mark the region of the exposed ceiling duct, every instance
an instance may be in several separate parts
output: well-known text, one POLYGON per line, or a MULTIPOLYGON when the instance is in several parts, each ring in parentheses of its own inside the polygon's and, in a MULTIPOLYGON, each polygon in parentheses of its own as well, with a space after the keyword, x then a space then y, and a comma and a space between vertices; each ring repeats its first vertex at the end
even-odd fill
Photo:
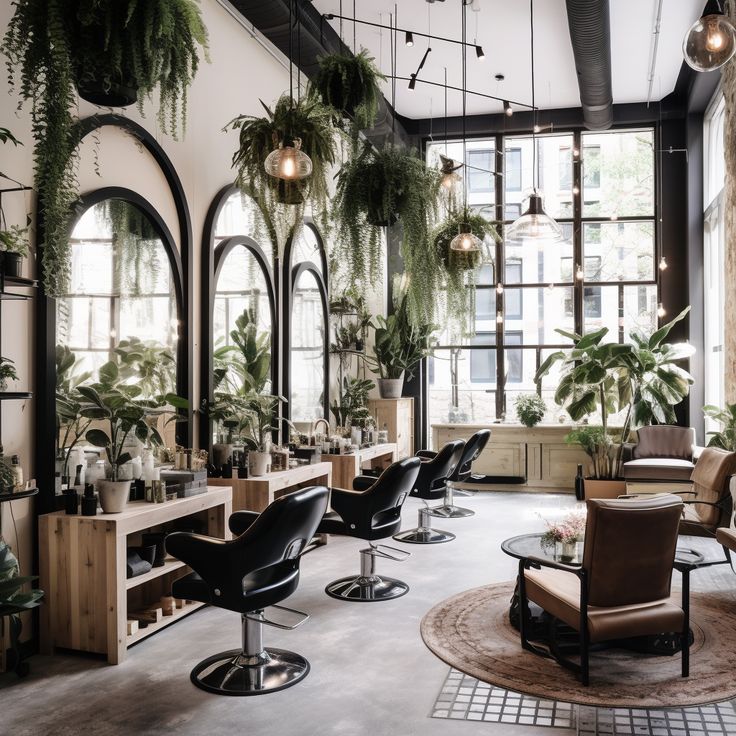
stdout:
POLYGON ((591 130, 604 130, 610 128, 613 122, 613 109, 611 63, 611 42, 609 8, 609 0, 566 0, 568 22, 578 81, 585 126, 591 130))

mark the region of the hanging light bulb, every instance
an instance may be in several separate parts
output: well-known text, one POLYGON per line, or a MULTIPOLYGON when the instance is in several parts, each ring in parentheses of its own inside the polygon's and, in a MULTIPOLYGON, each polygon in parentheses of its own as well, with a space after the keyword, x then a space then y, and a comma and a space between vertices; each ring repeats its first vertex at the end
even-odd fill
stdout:
POLYGON ((509 117, 512 116, 514 111, 511 105, 508 101, 503 101, 503 106, 504 114, 509 117))
POLYGON ((497 324, 503 324, 503 317, 502 313, 498 312, 497 315, 496 320, 497 324))
POLYGON ((441 154, 440 153, 441 171, 441 184, 444 189, 453 191, 462 180, 462 177, 456 172, 462 168, 463 164, 441 154))
POLYGON ((658 305, 657 312, 657 317, 662 318, 666 316, 666 311, 661 301, 658 305))
POLYGON ((450 249, 454 251, 467 252, 478 252, 481 248, 482 242, 478 237, 473 234, 469 223, 464 222, 459 225, 459 231, 458 235, 454 237, 450 244, 450 249))
POLYGON ((582 281, 584 277, 584 273, 582 267, 578 263, 575 276, 576 280, 581 281, 582 281))
POLYGON ((667 261, 665 256, 661 256, 659 263, 659 270, 662 271, 666 270, 668 267, 667 261))
POLYGON ((265 161, 266 172, 271 176, 288 181, 292 181, 307 178, 312 172, 312 163, 310 157, 301 150, 301 138, 284 138, 276 149, 268 155, 265 161))
POLYGON ((578 195, 580 191, 579 187, 577 186, 573 186, 572 191, 573 195, 578 195))
POLYGON ((704 15, 690 27, 683 41, 683 53, 686 63, 696 71, 703 72, 712 71, 721 67, 734 56, 736 49, 736 31, 734 27, 724 15, 720 13, 704 15))
POLYGON ((506 229, 505 238, 507 242, 515 242, 520 243, 527 240, 542 240, 552 242, 559 242, 564 240, 563 232, 559 224, 544 212, 542 195, 535 189, 530 196, 527 210, 506 229))
POLYGON ((504 290, 504 288, 503 284, 499 282, 497 285, 496 290, 496 291, 499 295, 503 294, 504 290))

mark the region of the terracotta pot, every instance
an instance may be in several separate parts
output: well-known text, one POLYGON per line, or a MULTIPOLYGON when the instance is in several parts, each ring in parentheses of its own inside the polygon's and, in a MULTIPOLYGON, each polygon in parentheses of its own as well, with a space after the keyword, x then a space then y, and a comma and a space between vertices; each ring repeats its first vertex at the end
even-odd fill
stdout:
POLYGON ((119 481, 103 480, 101 479, 97 481, 97 488, 103 513, 120 513, 125 509, 129 495, 131 483, 129 480, 123 481, 119 481))
POLYGON ((382 398, 400 398, 402 394, 404 378, 403 372, 400 378, 390 379, 378 379, 378 384, 380 396, 382 398))
POLYGON ((264 476, 268 471, 268 466, 271 459, 271 453, 263 452, 249 451, 249 468, 251 476, 264 476))
POLYGON ((586 478, 584 481, 584 499, 614 499, 621 495, 626 494, 626 484, 624 480, 603 480, 586 478))

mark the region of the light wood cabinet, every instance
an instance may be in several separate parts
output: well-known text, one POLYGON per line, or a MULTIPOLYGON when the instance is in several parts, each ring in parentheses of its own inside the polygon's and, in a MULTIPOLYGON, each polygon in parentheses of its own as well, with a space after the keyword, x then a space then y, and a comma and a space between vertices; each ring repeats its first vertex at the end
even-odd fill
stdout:
POLYGON ((397 459, 401 460, 413 455, 415 451, 414 444, 414 399, 409 397, 394 399, 370 399, 367 404, 372 416, 377 420, 377 429, 382 430, 385 423, 388 431, 388 442, 397 444, 397 459))
POLYGON ((397 456, 397 448, 395 443, 384 443, 364 448, 355 453, 339 455, 321 455, 322 461, 331 464, 333 472, 333 487, 352 490, 354 478, 360 475, 363 469, 374 468, 382 471, 395 461, 397 456))

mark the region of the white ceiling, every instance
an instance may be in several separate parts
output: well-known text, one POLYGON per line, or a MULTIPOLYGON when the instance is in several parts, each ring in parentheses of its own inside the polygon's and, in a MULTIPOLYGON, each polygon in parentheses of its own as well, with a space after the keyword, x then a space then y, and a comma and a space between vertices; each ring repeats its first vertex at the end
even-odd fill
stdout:
MULTIPOLYGON (((521 0, 479 0, 480 12, 467 9, 467 38, 470 43, 476 38, 485 51, 485 60, 479 62, 472 47, 467 52, 467 89, 527 103, 531 103, 529 2, 521 0), (493 77, 500 72, 506 79, 499 83, 493 77)), ((613 103, 643 102, 647 100, 649 70, 658 0, 610 0, 613 103)), ((541 109, 580 107, 579 92, 568 28, 565 0, 537 0, 534 6, 536 102, 541 109)), ((657 59, 651 98, 655 102, 673 91, 682 62, 681 44, 685 31, 701 15, 704 0, 664 0, 657 59)), ((461 36, 461 0, 428 3, 424 0, 401 0, 398 4, 398 27, 460 40, 461 36)), ((402 115, 412 118, 442 117, 444 113, 443 90, 418 83, 414 92, 409 92, 406 81, 396 81, 396 109, 402 115)), ((418 78, 442 83, 446 66, 449 85, 462 87, 461 45, 432 40, 432 50, 418 78)), ((389 31, 361 24, 355 24, 357 47, 365 47, 374 55, 384 74, 391 74, 391 41, 389 31)), ((396 75, 408 78, 416 70, 428 44, 428 39, 416 37, 414 47, 406 47, 403 34, 398 34, 396 75)), ((358 19, 388 25, 395 6, 393 0, 355 0, 358 19)), ((493 113, 502 111, 502 104, 489 99, 467 95, 467 114, 493 113)), ((450 90, 448 94, 448 115, 459 115, 462 111, 462 93, 450 90)), ((340 0, 313 0, 314 5, 321 13, 339 13, 340 0)), ((342 39, 353 48, 353 22, 343 20, 342 39)), ((343 14, 352 17, 353 2, 342 0, 343 14)), ((382 86, 386 99, 393 100, 390 79, 382 86)), ((329 23, 339 32, 340 22, 335 18, 329 23)))

